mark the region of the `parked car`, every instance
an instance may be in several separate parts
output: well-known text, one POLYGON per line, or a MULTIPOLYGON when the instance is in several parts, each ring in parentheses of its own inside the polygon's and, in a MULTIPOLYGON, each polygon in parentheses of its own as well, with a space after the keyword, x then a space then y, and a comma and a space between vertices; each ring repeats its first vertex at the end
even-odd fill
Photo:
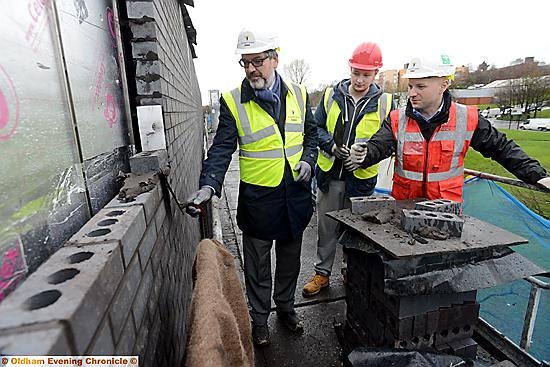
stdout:
POLYGON ((550 118, 532 118, 521 124, 520 123, 519 129, 524 130, 550 131, 550 118))
POLYGON ((501 114, 500 109, 498 108, 489 108, 491 109, 486 109, 480 112, 481 116, 485 118, 498 118, 501 114))

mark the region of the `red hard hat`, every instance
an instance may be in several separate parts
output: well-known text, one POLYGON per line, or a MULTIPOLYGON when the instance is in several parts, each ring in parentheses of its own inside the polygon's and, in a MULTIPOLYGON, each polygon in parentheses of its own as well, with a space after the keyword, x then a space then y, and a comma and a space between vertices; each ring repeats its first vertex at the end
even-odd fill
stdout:
POLYGON ((350 60, 349 61, 349 66, 357 69, 366 70, 374 70, 378 69, 383 66, 382 61, 382 55, 381 51, 379 47, 376 43, 369 42, 360 44, 354 51, 350 60))

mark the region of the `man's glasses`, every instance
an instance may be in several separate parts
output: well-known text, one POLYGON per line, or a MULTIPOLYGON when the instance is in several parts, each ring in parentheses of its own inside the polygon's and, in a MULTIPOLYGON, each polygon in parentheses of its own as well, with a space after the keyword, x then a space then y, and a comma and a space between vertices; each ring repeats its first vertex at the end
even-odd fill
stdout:
POLYGON ((251 63, 254 67, 258 67, 262 66, 264 61, 270 57, 268 56, 267 56, 263 58, 256 58, 252 60, 249 61, 249 60, 242 59, 238 62, 240 66, 244 68, 248 68, 251 63))

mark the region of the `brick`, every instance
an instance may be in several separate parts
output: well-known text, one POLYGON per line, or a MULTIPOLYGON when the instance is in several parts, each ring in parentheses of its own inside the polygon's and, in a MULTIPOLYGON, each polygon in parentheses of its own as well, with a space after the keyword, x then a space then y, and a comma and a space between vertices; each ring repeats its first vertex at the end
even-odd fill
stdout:
POLYGON ((120 340, 116 346, 115 355, 127 355, 125 356, 131 355, 137 336, 134 327, 134 323, 130 315, 127 320, 122 333, 120 340))
POLYGON ((414 316, 413 327, 413 337, 416 336, 421 336, 425 334, 426 334, 427 324, 427 315, 428 314, 425 313, 414 316))
POLYGON ((152 251, 157 239, 157 233, 155 224, 156 223, 152 222, 148 227, 146 232, 138 248, 139 255, 142 272, 143 270, 144 272, 149 260, 152 251))
POLYGON ((132 355, 138 355, 140 358, 141 364, 146 357, 145 354, 150 335, 152 328, 152 320, 148 312, 145 312, 144 316, 143 321, 141 325, 137 331, 136 341, 134 345, 132 355))
POLYGON ((351 205, 351 210, 353 214, 363 214, 372 211, 384 209, 394 209, 396 206, 396 202, 394 198, 388 195, 374 195, 376 196, 354 197, 350 197, 351 205))
POLYGON ((132 207, 116 208, 108 207, 101 210, 90 220, 74 235, 69 239, 68 244, 75 245, 84 245, 108 242, 118 242, 122 248, 123 259, 125 266, 127 266, 143 236, 145 232, 146 226, 144 211, 143 207, 139 206, 130 206, 132 207))
POLYGON ((166 207, 164 201, 162 201, 162 197, 161 196, 159 205, 155 214, 155 223, 157 231, 160 237, 161 235, 162 237, 162 227, 166 217, 166 207))
POLYGON ((139 330, 146 308, 151 292, 153 285, 153 278, 151 264, 145 270, 142 275, 141 281, 135 298, 132 307, 132 311, 134 316, 135 324, 135 329, 139 330))
POLYGON ((43 264, 17 289, 0 305, 0 334, 4 334, 2 329, 14 328, 31 325, 37 329, 41 324, 62 321, 69 325, 73 336, 77 354, 83 354, 86 350, 101 321, 102 316, 106 311, 121 280, 123 271, 120 249, 116 243, 107 243, 98 245, 92 245, 81 248, 74 246, 66 246, 54 253, 50 259, 43 264))
POLYGON ((434 227, 454 237, 461 237, 464 221, 463 219, 454 214, 425 211, 411 210, 403 209, 401 217, 401 225, 404 231, 411 233, 416 233, 419 228, 426 227, 434 227))
POLYGON ((95 339, 86 355, 99 356, 113 355, 115 350, 114 346, 114 342, 107 318, 105 318, 101 326, 100 324, 99 331, 95 339))
POLYGON ((19 329, 11 330, 9 333, 2 331, 0 338, 0 355, 4 356, 13 355, 34 355, 38 356, 55 355, 77 355, 77 352, 71 348, 71 344, 68 337, 65 333, 64 327, 60 324, 45 327, 40 330, 35 330, 31 331, 23 329, 19 329))
POLYGON ((141 279, 141 272, 138 259, 136 255, 127 268, 116 296, 109 311, 109 317, 111 321, 113 336, 116 344, 118 343, 122 330, 122 328, 130 312, 131 307, 141 279))
POLYGON ((419 202, 415 204, 415 210, 419 210, 439 212, 450 213, 460 216, 462 215, 462 203, 445 199, 439 199, 435 200, 431 200, 419 202))
POLYGON ((475 360, 477 353, 477 343, 471 338, 465 338, 460 340, 454 341, 448 343, 451 349, 453 354, 460 357, 464 359, 470 359, 475 360))

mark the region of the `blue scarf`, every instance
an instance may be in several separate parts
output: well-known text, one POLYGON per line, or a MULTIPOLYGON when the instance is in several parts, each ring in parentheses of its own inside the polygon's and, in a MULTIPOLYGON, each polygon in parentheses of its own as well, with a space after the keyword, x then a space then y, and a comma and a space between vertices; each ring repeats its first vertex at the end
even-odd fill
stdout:
POLYGON ((271 115, 278 121, 279 117, 280 107, 281 104, 279 94, 280 96, 280 76, 275 72, 275 79, 273 84, 271 88, 255 89, 255 93, 256 97, 266 102, 270 110, 266 111, 271 115))

